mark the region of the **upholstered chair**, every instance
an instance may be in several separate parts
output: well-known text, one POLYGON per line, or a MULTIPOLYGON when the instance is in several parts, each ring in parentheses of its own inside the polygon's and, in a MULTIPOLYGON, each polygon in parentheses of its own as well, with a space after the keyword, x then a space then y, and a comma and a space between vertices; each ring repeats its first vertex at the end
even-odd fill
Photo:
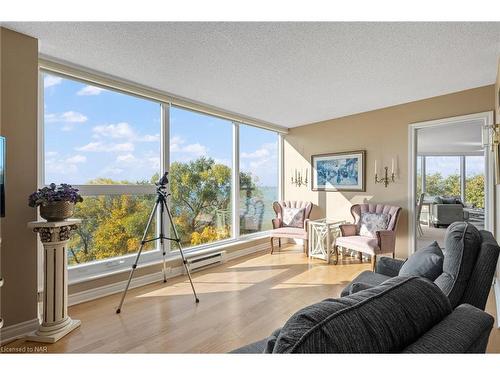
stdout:
POLYGON ((307 252, 308 240, 307 232, 309 219, 313 205, 311 202, 301 201, 278 201, 273 203, 273 208, 276 214, 276 218, 272 219, 273 228, 270 235, 271 249, 271 255, 274 250, 273 238, 278 238, 279 249, 281 247, 281 238, 285 238, 302 239, 304 242, 304 252, 307 252))
POLYGON ((339 247, 352 250, 359 252, 359 257, 362 262, 362 254, 366 254, 371 256, 372 267, 374 270, 377 256, 383 254, 391 254, 394 259, 396 236, 396 231, 401 209, 401 207, 383 204, 356 204, 351 207, 351 213, 354 219, 354 224, 345 224, 340 226, 342 236, 336 239, 335 247, 337 252, 339 247), (360 233, 362 216, 366 213, 381 214, 388 214, 388 219, 387 228, 383 230, 377 230, 372 236, 365 233, 360 233))

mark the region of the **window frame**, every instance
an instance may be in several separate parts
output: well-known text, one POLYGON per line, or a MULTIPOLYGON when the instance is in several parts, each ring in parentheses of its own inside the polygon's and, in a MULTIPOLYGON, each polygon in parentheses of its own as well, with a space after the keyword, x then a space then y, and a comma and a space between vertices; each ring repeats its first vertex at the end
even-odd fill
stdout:
MULTIPOLYGON (((228 116, 221 115, 220 111, 207 107, 206 112, 201 105, 193 102, 193 105, 181 105, 189 102, 185 100, 180 103, 174 103, 166 94, 148 95, 149 89, 124 83, 122 87, 120 82, 106 76, 102 76, 68 67, 66 72, 64 66, 56 63, 56 68, 50 68, 51 64, 44 60, 39 66, 39 77, 38 132, 38 188, 45 186, 44 97, 43 74, 45 73, 107 89, 111 91, 133 96, 160 104, 160 176, 170 168, 170 109, 173 104, 179 108, 200 113, 205 115, 218 117, 232 122, 232 158, 233 162, 231 199, 232 209, 232 229, 230 238, 200 245, 194 246, 184 249, 185 254, 194 254, 211 250, 216 251, 220 248, 228 245, 268 236, 270 230, 247 234, 239 234, 239 207, 240 203, 239 190, 240 157, 239 130, 241 125, 257 127, 263 130, 274 132, 278 135, 278 148, 277 152, 278 174, 277 188, 279 201, 283 199, 284 190, 283 181, 283 134, 287 133, 288 129, 280 129, 263 122, 261 126, 253 121, 242 121, 228 112, 228 116)), ((68 281, 70 285, 119 273, 129 271, 137 256, 137 252, 116 257, 88 262, 81 264, 68 266, 68 281)), ((73 185, 83 196, 134 194, 155 194, 155 185, 73 185)), ((158 241, 156 249, 144 252, 141 256, 138 268, 145 267, 162 262, 162 254, 158 241)), ((166 245, 166 260, 179 257, 176 246, 172 249, 169 241, 165 241, 166 245)), ((168 224, 168 220, 165 216, 164 222, 168 224)))

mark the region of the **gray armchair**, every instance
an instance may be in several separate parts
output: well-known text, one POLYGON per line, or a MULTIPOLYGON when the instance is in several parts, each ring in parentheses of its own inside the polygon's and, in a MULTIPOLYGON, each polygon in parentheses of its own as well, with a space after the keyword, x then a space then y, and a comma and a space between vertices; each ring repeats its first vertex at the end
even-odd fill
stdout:
MULTIPOLYGON (((479 231, 472 225, 464 222, 456 222, 449 226, 445 238, 443 272, 434 282, 449 299, 452 307, 462 304, 469 304, 479 309, 484 310, 495 272, 496 265, 498 260, 500 249, 492 233, 483 230, 479 231)), ((341 295, 344 296, 374 287, 391 278, 398 276, 404 261, 381 256, 376 266, 375 272, 365 271, 359 275, 343 290, 341 295)))

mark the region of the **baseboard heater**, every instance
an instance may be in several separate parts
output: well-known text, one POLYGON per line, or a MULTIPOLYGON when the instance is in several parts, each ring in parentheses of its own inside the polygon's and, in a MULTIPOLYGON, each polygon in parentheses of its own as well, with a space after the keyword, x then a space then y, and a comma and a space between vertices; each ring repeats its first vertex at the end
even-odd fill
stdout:
POLYGON ((225 251, 220 251, 220 252, 205 254, 197 256, 190 257, 186 260, 188 268, 189 268, 190 272, 193 272, 223 263, 225 259, 225 251))

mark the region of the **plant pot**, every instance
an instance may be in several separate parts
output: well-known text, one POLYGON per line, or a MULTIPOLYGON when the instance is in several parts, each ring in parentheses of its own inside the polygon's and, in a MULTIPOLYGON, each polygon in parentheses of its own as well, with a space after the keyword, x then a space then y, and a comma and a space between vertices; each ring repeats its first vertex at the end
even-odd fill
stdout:
POLYGON ((50 222, 63 221, 73 216, 74 208, 75 204, 71 202, 65 201, 58 201, 54 202, 51 202, 45 205, 40 205, 40 216, 50 222))

